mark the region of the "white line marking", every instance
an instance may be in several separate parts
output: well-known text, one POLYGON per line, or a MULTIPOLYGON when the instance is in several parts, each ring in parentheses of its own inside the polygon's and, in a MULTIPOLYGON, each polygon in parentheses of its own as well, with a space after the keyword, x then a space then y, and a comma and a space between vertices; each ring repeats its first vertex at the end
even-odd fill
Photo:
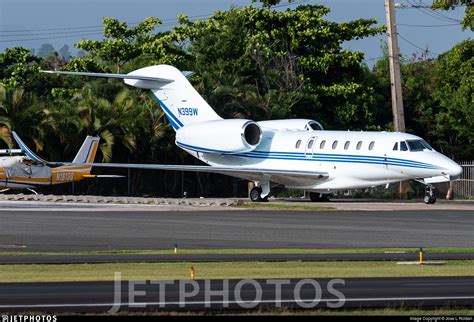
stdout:
MULTIPOLYGON (((390 301, 404 301, 427 300, 467 300, 471 299, 474 300, 474 295, 472 296, 448 297, 417 297, 385 298, 355 298, 342 300, 345 302, 359 302, 390 301)), ((111 307, 115 305, 115 303, 85 303, 83 304, 75 303, 73 304, 38 304, 16 305, 0 305, 0 309, 19 308, 50 308, 73 307, 111 307)), ((137 307, 137 305, 153 306, 180 305, 194 305, 231 304, 238 304, 243 302, 235 301, 191 301, 187 302, 147 302, 125 303, 120 303, 121 306, 137 307)), ((296 303, 296 300, 283 300, 279 301, 275 300, 263 300, 258 302, 259 304, 286 303, 296 303)), ((334 299, 322 299, 318 302, 331 302, 342 301, 335 297, 334 299)), ((301 302, 306 302, 315 301, 315 299, 302 299, 301 302)))
POLYGON ((445 283, 442 282, 438 283, 433 283, 429 284, 425 283, 406 283, 402 285, 409 286, 439 286, 458 285, 474 285, 474 282, 457 282, 445 283))

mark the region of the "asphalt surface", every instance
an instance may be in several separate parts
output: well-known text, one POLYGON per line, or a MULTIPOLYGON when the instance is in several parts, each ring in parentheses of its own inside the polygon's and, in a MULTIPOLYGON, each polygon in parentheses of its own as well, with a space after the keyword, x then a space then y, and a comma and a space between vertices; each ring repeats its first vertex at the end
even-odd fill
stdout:
MULTIPOLYGON (((222 262, 263 261, 267 262, 300 261, 410 261, 419 261, 419 253, 411 253, 391 253, 349 254, 176 254, 144 254, 138 255, 126 254, 76 255, 33 255, 11 256, 0 256, 0 264, 50 264, 113 263, 142 262, 156 263, 165 262, 222 262)), ((474 252, 456 253, 425 253, 423 257, 425 261, 436 260, 474 260, 474 252)))
POLYGON ((128 211, 74 210, 51 211, 47 209, 39 209, 35 211, 11 210, 0 210, 0 251, 50 251, 54 252, 141 249, 172 249, 175 242, 183 249, 247 248, 355 248, 378 247, 474 247, 474 211, 437 211, 433 210, 419 211, 333 211, 325 212, 222 210, 208 211, 144 211, 129 209, 128 211))
POLYGON ((0 284, 0 311, 5 312, 33 311, 62 312, 105 312, 116 309, 123 311, 136 310, 140 311, 149 310, 194 311, 232 309, 271 309, 280 306, 294 308, 327 308, 333 306, 340 308, 401 307, 462 307, 474 305, 474 277, 420 277, 418 278, 367 278, 331 280, 327 279, 230 280, 225 288, 225 280, 189 281, 169 281, 164 285, 143 281, 133 284, 127 281, 115 284, 120 286, 115 294, 114 282, 12 283, 0 284), (281 294, 278 293, 276 284, 281 284, 281 294), (216 292, 213 295, 206 291, 206 282, 207 289, 216 292), (126 303, 117 307, 113 303, 126 303))

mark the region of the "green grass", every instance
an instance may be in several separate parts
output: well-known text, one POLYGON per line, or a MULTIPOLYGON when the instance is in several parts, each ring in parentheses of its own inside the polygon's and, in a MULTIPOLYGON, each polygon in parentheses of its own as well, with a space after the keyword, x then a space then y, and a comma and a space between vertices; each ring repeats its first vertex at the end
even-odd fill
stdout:
POLYGON ((177 263, 128 263, 106 264, 63 264, 1 265, 0 276, 0 282, 36 282, 113 280, 115 272, 121 272, 123 280, 154 280, 189 279, 189 269, 192 264, 196 268, 196 279, 255 278, 326 278, 375 277, 439 276, 474 276, 473 261, 447 261, 446 265, 438 266, 398 265, 394 262, 387 261, 381 262, 296 262, 229 262, 177 263))
POLYGON ((307 205, 297 204, 272 203, 268 202, 259 203, 251 202, 246 202, 243 204, 232 206, 234 207, 247 209, 270 210, 277 210, 310 211, 330 211, 337 209, 333 207, 324 206, 310 205, 312 204, 307 205))
MULTIPOLYGON (((355 248, 353 249, 178 249, 178 254, 365 254, 391 252, 397 252, 416 253, 420 250, 417 248, 355 248)), ((157 255, 174 254, 174 250, 171 248, 167 250, 126 250, 104 251, 68 252, 38 252, 16 251, 6 251, 0 252, 0 256, 17 256, 36 255, 40 256, 57 255, 138 255, 157 255)), ((424 253, 441 253, 464 252, 474 252, 474 248, 449 248, 428 248, 424 249, 424 253)))

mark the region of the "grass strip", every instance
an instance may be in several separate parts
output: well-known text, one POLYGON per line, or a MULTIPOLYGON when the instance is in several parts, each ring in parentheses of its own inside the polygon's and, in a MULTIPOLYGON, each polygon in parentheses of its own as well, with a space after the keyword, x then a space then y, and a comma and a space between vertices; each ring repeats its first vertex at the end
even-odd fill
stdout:
POLYGON ((292 204, 277 203, 265 202, 261 203, 249 202, 244 202, 244 204, 234 205, 232 207, 247 209, 270 210, 278 210, 285 211, 283 210, 300 211, 316 211, 314 212, 323 211, 332 211, 337 209, 335 207, 323 206, 312 205, 292 204))
POLYGON ((473 261, 447 261, 445 266, 397 265, 394 261, 340 262, 305 262, 294 261, 290 262, 243 262, 161 263, 125 263, 103 264, 65 264, 61 265, 53 264, 2 265, 0 272, 0 282, 45 282, 68 281, 102 281, 113 280, 115 272, 121 272, 123 280, 166 280, 189 279, 189 269, 192 264, 196 270, 196 279, 220 279, 267 278, 328 278, 375 277, 407 277, 430 276, 474 276, 473 261))

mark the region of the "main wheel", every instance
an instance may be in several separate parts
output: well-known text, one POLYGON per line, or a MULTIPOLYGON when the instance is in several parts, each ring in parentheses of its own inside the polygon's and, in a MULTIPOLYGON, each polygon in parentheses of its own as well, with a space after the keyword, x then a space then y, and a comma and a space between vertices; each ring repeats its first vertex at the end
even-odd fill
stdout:
POLYGON ((254 187, 250 192, 250 197, 251 201, 256 202, 258 202, 262 201, 261 194, 262 191, 260 187, 254 187))
POLYGON ((431 199, 430 195, 427 194, 425 195, 423 200, 425 204, 429 204, 431 203, 431 199))
POLYGON ((432 204, 436 203, 436 201, 437 199, 435 194, 428 195, 428 194, 424 196, 424 200, 425 204, 432 204))
POLYGON ((320 193, 310 192, 309 195, 311 201, 314 202, 320 202, 321 200, 321 195, 320 193))
POLYGON ((329 202, 330 200, 330 195, 328 194, 322 194, 321 197, 320 196, 322 202, 329 202))
POLYGON ((310 192, 309 196, 311 201, 314 202, 328 202, 329 200, 329 195, 327 194, 323 194, 314 192, 310 192))

